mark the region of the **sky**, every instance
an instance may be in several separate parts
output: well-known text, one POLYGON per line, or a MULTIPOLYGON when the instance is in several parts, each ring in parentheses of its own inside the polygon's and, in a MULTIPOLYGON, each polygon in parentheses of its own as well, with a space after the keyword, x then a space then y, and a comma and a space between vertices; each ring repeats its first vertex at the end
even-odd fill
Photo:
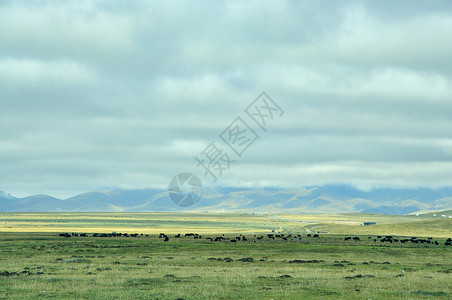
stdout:
POLYGON ((365 190, 380 187, 435 187, 452 186, 452 3, 448 1, 117 1, 2 1, 0 5, 0 190, 22 197, 33 194, 46 194, 62 198, 93 190, 165 188, 176 174, 187 172, 197 175, 205 186, 282 187, 300 187, 330 184, 346 184, 365 190), (228 133, 238 116, 247 127, 241 127, 258 136, 239 157, 220 137, 223 132, 228 133), (267 118, 265 131, 244 111, 264 91, 281 110, 267 118), (217 182, 196 160, 206 154, 212 142, 221 153, 223 172, 219 174, 213 163, 209 170, 217 175, 217 182))

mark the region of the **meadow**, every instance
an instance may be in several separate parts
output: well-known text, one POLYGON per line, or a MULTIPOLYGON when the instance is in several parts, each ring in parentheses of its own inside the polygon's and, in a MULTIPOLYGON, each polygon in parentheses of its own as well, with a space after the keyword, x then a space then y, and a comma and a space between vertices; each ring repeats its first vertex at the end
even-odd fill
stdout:
POLYGON ((353 215, 254 215, 250 214, 174 213, 107 214, 99 213, 0 213, 0 299, 179 299, 433 299, 450 299, 452 295, 452 247, 444 244, 450 235, 450 219, 439 219, 428 216, 353 215), (410 231, 418 227, 417 238, 432 241, 428 243, 381 242, 377 235, 392 233, 394 239, 413 238, 413 234, 403 235, 404 226, 410 231), (128 232, 129 236, 93 237, 94 233, 128 232), (378 220, 377 225, 363 226, 360 222, 378 220), (343 240, 348 234, 361 240, 343 240), (165 242, 159 233, 164 233, 169 239, 165 242), (430 221, 432 226, 416 227, 430 221), (69 233, 69 237, 61 237, 59 233, 69 233), (373 231, 364 235, 360 230, 373 231), (79 233, 87 233, 88 237, 81 237, 79 233), (198 236, 184 236, 195 232, 198 236), (221 237, 221 241, 213 241, 217 237, 221 237))

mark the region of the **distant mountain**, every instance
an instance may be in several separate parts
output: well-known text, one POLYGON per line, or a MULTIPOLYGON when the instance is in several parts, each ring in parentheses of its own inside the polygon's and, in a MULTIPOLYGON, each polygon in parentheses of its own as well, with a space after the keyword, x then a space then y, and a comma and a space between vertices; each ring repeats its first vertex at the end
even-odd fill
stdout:
POLYGON ((359 212, 395 214, 407 214, 419 211, 434 211, 452 209, 452 186, 438 189, 377 189, 370 191, 361 191, 348 186, 331 185, 327 186, 285 189, 277 188, 269 188, 257 189, 228 187, 214 188, 206 188, 203 193, 203 198, 194 206, 183 208, 176 205, 169 199, 167 191, 158 189, 98 191, 84 193, 64 200, 44 195, 36 195, 23 198, 16 198, 9 194, 0 191, 0 211, 9 212, 133 212, 160 211, 240 211, 273 212, 324 213, 336 213, 359 212))
POLYGON ((8 194, 4 192, 0 191, 0 200, 3 199, 15 199, 15 197, 14 197, 10 194, 8 194))

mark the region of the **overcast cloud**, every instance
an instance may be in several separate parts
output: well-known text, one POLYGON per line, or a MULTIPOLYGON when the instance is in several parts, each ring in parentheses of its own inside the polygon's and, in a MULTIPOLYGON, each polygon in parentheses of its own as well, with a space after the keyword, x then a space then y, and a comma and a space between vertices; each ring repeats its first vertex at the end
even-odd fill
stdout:
POLYGON ((90 190, 166 187, 173 176, 181 172, 196 172, 205 185, 213 184, 194 160, 239 115, 245 119, 244 108, 264 90, 284 111, 284 115, 270 123, 266 133, 253 126, 260 137, 240 159, 229 153, 235 161, 216 184, 239 186, 305 186, 342 183, 365 189, 381 187, 451 186, 452 179, 452 3, 448 1, 79 1, 56 1, 0 1, 0 189, 18 196, 42 193, 63 197, 90 190))

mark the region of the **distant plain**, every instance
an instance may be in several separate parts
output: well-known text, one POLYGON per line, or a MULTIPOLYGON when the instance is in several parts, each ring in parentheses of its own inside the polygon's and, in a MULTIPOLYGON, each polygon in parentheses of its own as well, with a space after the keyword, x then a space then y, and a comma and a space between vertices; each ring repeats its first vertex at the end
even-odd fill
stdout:
POLYGON ((443 211, 443 212, 414 215, 398 215, 359 213, 339 214, 274 214, 228 213, 178 213, 174 212, 166 213, 28 213, 0 213, 0 232, 65 232, 108 233, 113 231, 135 233, 148 233, 153 234, 162 232, 169 233, 195 232, 202 233, 266 233, 273 231, 300 233, 308 233, 316 231, 321 231, 331 234, 361 234, 410 235, 442 237, 452 236, 452 219, 443 216, 452 215, 452 211, 443 211), (363 226, 364 222, 375 222, 375 225, 363 226))

